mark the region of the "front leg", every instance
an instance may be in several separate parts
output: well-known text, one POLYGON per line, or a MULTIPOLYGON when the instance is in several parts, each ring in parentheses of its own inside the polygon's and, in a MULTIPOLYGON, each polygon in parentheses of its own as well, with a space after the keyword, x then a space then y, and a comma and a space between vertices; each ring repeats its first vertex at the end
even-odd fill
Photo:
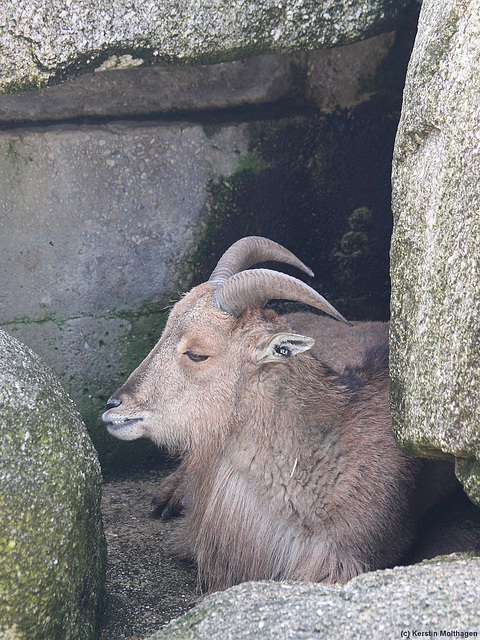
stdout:
POLYGON ((161 481, 158 494, 153 497, 149 507, 155 516, 159 516, 166 520, 181 515, 183 508, 183 503, 185 491, 185 473, 184 466, 182 463, 177 470, 167 476, 161 481))

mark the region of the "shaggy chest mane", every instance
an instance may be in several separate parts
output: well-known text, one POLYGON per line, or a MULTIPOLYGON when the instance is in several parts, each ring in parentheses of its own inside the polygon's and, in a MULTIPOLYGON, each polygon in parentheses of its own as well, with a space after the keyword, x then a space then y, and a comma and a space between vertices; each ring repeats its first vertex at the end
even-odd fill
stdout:
POLYGON ((196 558, 199 570, 200 579, 213 589, 221 588, 225 585, 246 581, 256 576, 271 573, 276 579, 283 579, 298 560, 304 538, 301 525, 290 504, 290 517, 278 510, 277 500, 284 502, 282 496, 284 489, 281 485, 271 488, 279 494, 267 506, 245 475, 227 466, 221 466, 210 480, 199 487, 195 493, 195 504, 190 505, 182 526, 181 539, 188 538, 191 554, 196 558), (215 576, 215 583, 211 585, 211 576, 215 576))

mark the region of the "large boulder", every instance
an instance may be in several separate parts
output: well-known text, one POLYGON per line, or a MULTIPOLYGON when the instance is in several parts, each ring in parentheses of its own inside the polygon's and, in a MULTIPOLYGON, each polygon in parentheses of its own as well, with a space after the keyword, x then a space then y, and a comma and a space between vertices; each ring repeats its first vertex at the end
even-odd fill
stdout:
POLYGON ((457 474, 470 498, 480 506, 480 189, 480 0, 423 1, 417 37, 409 67, 394 157, 393 180, 394 229, 391 254, 392 296, 391 351, 392 409, 394 427, 399 444, 409 453, 430 456, 455 456, 457 474))
POLYGON ((103 588, 106 554, 100 511, 101 476, 97 457, 85 428, 73 404, 60 385, 56 377, 34 353, 0 329, 0 419, 2 440, 0 450, 0 637, 10 640, 89 640, 94 638, 98 606, 103 588))
POLYGON ((471 637, 460 633, 476 634, 479 626, 478 599, 479 595, 480 559, 452 559, 448 561, 433 561, 418 565, 368 573, 355 578, 343 587, 308 583, 249 582, 207 597, 195 608, 150 636, 148 640, 223 640, 227 638, 247 640, 295 640, 302 639, 329 640, 333 638, 367 638, 371 640, 391 638, 440 637, 471 637))
POLYGON ((181 3, 171 0, 155 3, 146 0, 133 4, 120 0, 110 3, 93 0, 77 0, 66 6, 57 0, 38 0, 31 2, 24 1, 4 4, 0 26, 0 92, 15 92, 59 82, 78 73, 100 69, 136 67, 142 65, 196 62, 219 62, 257 54, 328 47, 345 44, 390 30, 401 11, 411 0, 366 0, 360 3, 356 0, 290 0, 280 3, 269 0, 246 0, 231 3, 215 0, 191 0, 181 3))

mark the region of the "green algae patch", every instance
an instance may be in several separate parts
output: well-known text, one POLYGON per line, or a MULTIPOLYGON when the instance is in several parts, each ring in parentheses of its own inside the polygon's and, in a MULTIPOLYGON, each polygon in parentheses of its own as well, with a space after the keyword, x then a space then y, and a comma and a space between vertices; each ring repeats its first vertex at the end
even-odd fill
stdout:
POLYGON ((100 513, 101 477, 97 456, 77 410, 53 374, 35 354, 4 332, 0 330, 0 420, 2 431, 0 450, 0 519, 2 523, 0 538, 0 635, 16 639, 57 640, 88 640, 94 638, 98 609, 101 599, 105 573, 106 549, 100 513))
POLYGON ((105 410, 107 400, 127 379, 134 370, 144 359, 159 340, 168 317, 169 309, 179 295, 175 290, 169 294, 161 297, 160 301, 145 303, 137 313, 111 312, 118 322, 115 326, 116 357, 112 359, 112 335, 106 335, 103 339, 99 327, 97 354, 97 369, 92 371, 90 378, 85 381, 85 387, 77 402, 100 459, 103 468, 145 463, 159 458, 158 447, 148 440, 142 439, 132 442, 121 441, 110 435, 101 419, 101 415, 105 410), (103 369, 98 366, 99 361, 103 369))

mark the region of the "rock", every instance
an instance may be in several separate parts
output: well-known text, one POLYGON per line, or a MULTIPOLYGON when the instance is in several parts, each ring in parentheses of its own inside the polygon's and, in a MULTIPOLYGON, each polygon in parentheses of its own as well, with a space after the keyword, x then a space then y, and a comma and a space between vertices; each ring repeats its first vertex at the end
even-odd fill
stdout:
POLYGON ((171 622, 146 640, 278 640, 300 639, 363 638, 383 640, 387 638, 442 637, 460 637, 460 633, 477 633, 480 620, 478 610, 480 559, 452 558, 364 574, 352 580, 343 587, 305 583, 249 582, 207 597, 191 611, 171 622))
POLYGON ((457 474, 470 498, 480 506, 480 303, 480 132, 480 2, 452 0, 440 3, 433 0, 425 0, 422 7, 417 37, 409 68, 394 158, 393 179, 393 208, 395 221, 391 255, 392 295, 391 362, 393 424, 399 444, 409 453, 430 456, 455 455, 457 474))
MULTIPOLYGON (((399 56, 394 50, 396 32, 390 32, 373 38, 333 49, 280 55, 262 55, 243 60, 210 65, 165 67, 158 66, 86 74, 60 85, 21 94, 0 95, 0 123, 11 125, 30 123, 47 123, 89 118, 99 119, 148 116, 153 117, 201 117, 214 111, 252 107, 270 109, 278 103, 300 109, 313 100, 323 112, 353 107, 368 100, 377 89, 375 77, 389 55, 399 56)), ((402 74, 407 56, 401 55, 394 72, 402 74)))
MULTIPOLYGON (((282 55, 258 56, 247 61, 243 60, 212 65, 177 67, 154 67, 87 74, 69 82, 37 91, 13 95, 0 95, 0 121, 5 123, 48 122, 87 117, 101 118, 149 115, 174 115, 178 118, 200 111, 219 109, 230 109, 247 105, 266 105, 291 98, 294 92, 295 74, 302 65, 302 53, 296 56, 282 55)), ((382 50, 379 46, 377 55, 381 55, 382 50)), ((371 46, 362 46, 371 52, 371 46)), ((361 47, 362 43, 353 46, 361 47)))
POLYGON ((156 3, 145 0, 135 5, 120 0, 113 4, 84 0, 65 7, 62 2, 38 0, 33 3, 11 3, 3 7, 0 37, 3 46, 0 55, 0 92, 15 93, 57 82, 87 71, 130 68, 155 64, 219 62, 259 54, 330 47, 349 43, 391 30, 408 0, 370 0, 359 3, 355 0, 325 0, 320 4, 315 0, 288 0, 280 4, 269 0, 250 0, 226 4, 217 0, 190 0, 181 4, 173 0, 156 3))
MULTIPOLYGON (((401 24, 396 32, 391 32, 344 46, 307 52, 305 56, 307 68, 306 81, 306 90, 308 98, 314 101, 323 113, 329 113, 339 109, 350 109, 374 96, 379 89, 378 78, 390 55, 396 57, 398 62, 403 59, 408 61, 411 45, 409 35, 402 33, 405 23, 401 24), (409 49, 407 54, 399 52, 399 48, 404 46, 409 49)), ((395 70, 387 62, 389 79, 388 84, 397 82, 403 87, 403 76, 400 63, 395 70)), ((409 13, 416 20, 416 10, 409 13)), ((379 91, 385 91, 386 87, 382 78, 383 88, 379 91)))
POLYGON ((105 544, 100 513, 101 478, 97 456, 77 411, 55 376, 34 353, 0 329, 0 420, 2 427, 2 443, 0 453, 0 637, 12 640, 88 640, 94 638, 97 610, 102 593, 105 568, 105 544))

